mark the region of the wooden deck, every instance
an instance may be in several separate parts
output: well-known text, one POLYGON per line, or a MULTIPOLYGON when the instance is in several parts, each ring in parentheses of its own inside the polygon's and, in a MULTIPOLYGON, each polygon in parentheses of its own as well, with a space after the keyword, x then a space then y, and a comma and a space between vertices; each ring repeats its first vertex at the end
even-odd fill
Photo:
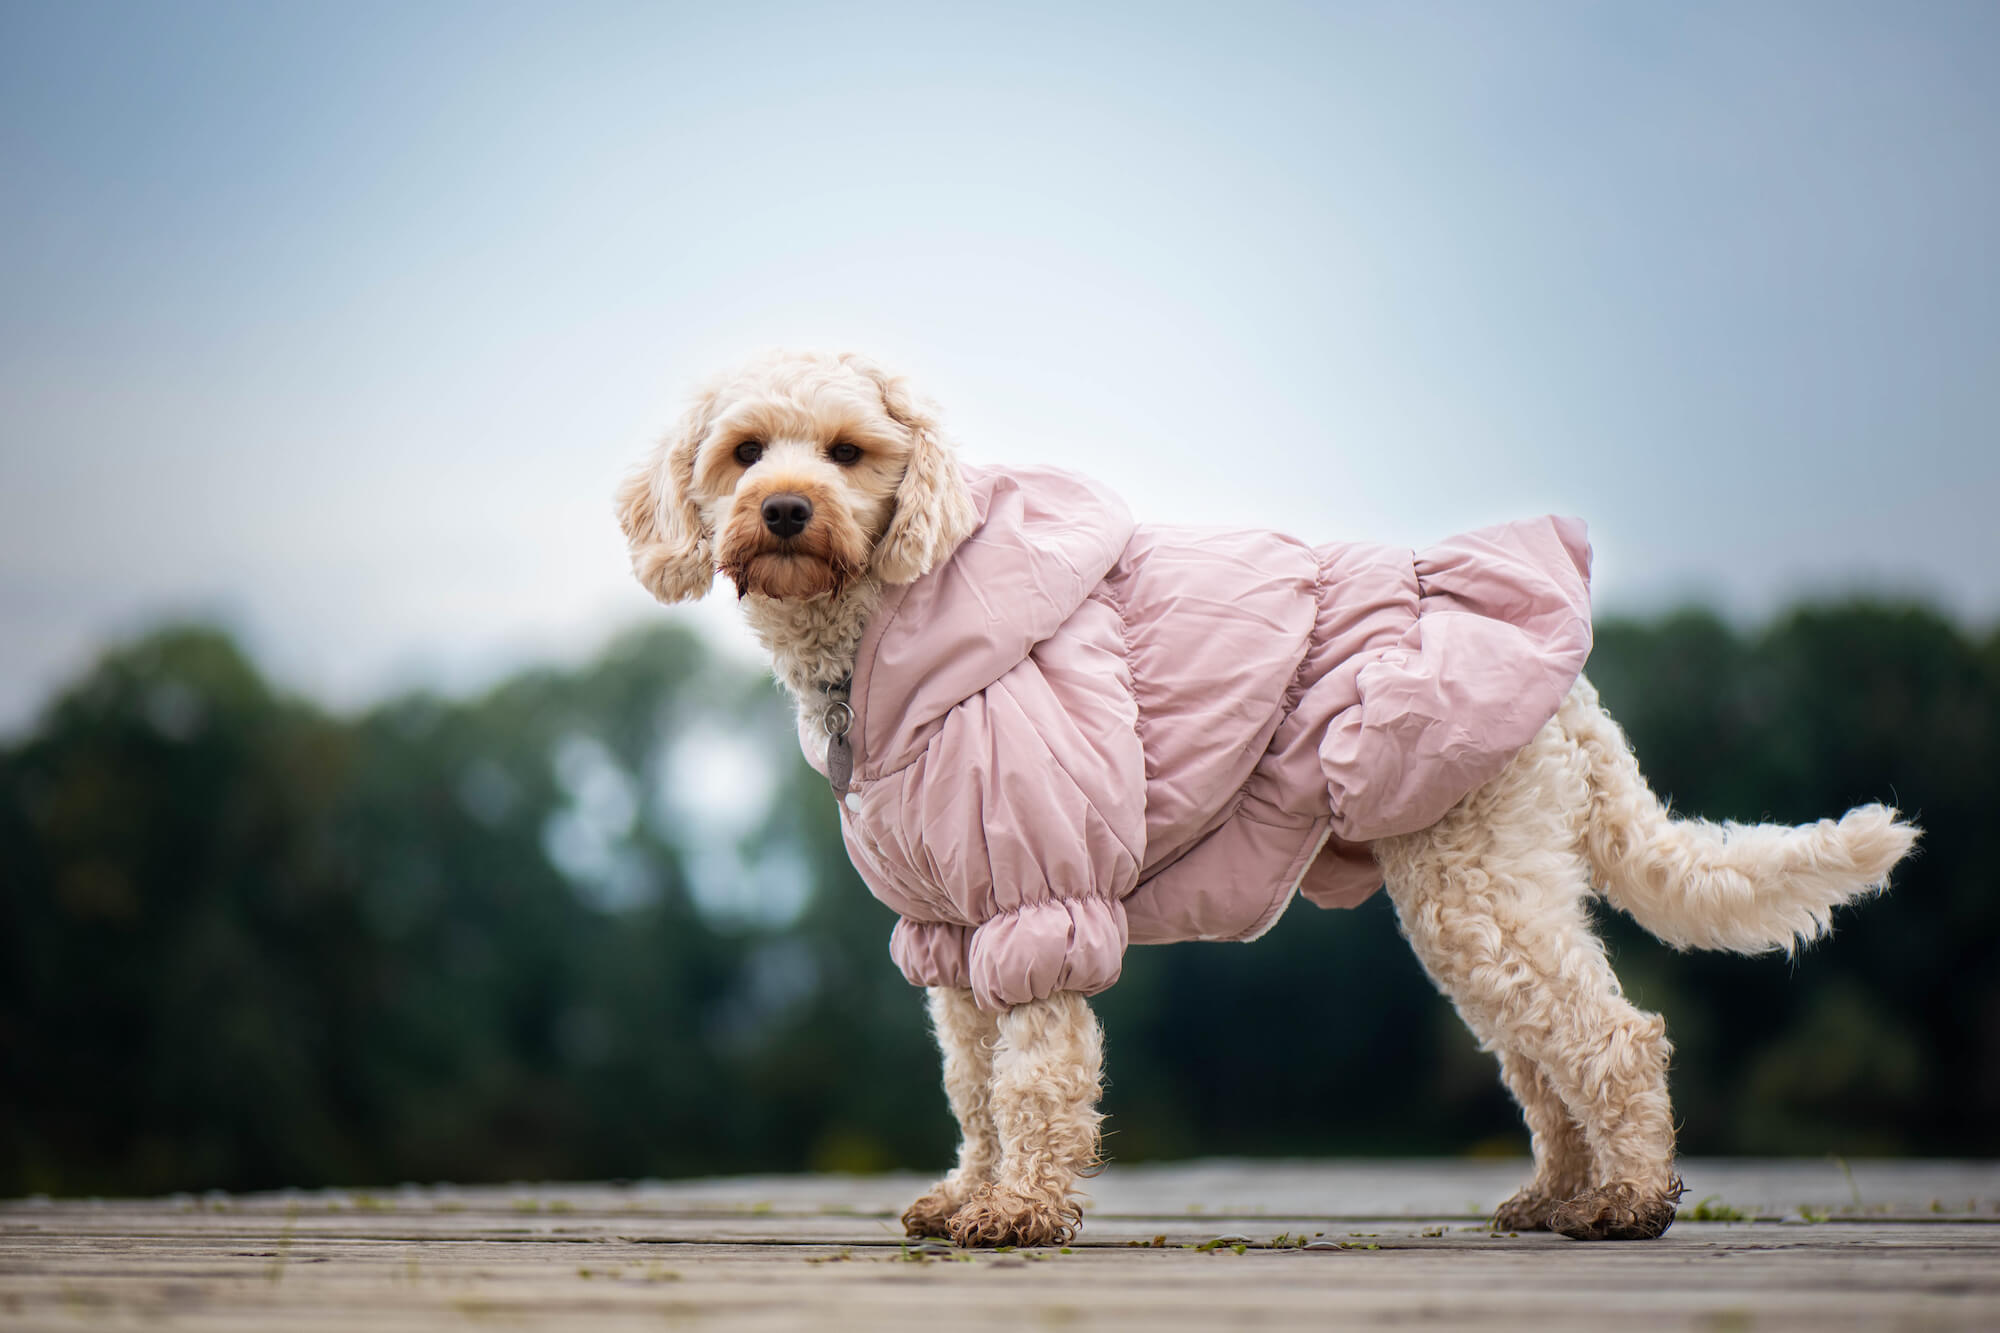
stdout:
POLYGON ((1221 1329, 1382 1325, 1478 1328, 2000 1328, 2000 1163, 1687 1162, 1684 1219, 1657 1243, 1584 1245, 1545 1235, 1492 1235, 1479 1218, 1524 1175, 1525 1163, 1416 1162, 1202 1164, 1112 1168, 1096 1182, 1084 1238, 1067 1250, 963 1253, 902 1240, 893 1215, 924 1183, 912 1177, 745 1178, 664 1184, 437 1187, 97 1201, 12 1200, 0 1205, 0 1329, 125 1327, 251 1330, 497 1328, 1221 1329), (1696 1220, 1701 1211, 1745 1220, 1696 1220))

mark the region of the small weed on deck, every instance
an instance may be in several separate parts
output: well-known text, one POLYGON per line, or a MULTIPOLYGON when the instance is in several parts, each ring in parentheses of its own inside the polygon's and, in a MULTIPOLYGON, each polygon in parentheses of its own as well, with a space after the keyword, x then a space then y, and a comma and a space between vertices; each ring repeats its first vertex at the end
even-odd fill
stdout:
POLYGON ((1688 1220, 1699 1221, 1739 1222, 1752 1220, 1752 1214, 1745 1210, 1733 1207, 1721 1201, 1719 1196, 1711 1195, 1700 1200, 1686 1215, 1688 1220))

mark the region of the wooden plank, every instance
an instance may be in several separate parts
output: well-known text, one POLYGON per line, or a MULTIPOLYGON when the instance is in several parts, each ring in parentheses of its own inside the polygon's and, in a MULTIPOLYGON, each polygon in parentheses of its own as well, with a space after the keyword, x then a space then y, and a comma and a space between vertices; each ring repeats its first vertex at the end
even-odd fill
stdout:
MULTIPOLYGON (((525 1186, 322 1195, 0 1205, 0 1322, 10 1331, 127 1323, 190 1329, 315 1329, 552 1328, 1190 1328, 1358 1325, 1557 1329, 1615 1324, 1705 1327, 2000 1327, 2000 1218, 1988 1164, 1941 1176, 1933 1164, 1855 1172, 1881 1202, 1916 1216, 1896 1221, 1862 1205, 1826 1222, 1681 1222, 1660 1242, 1585 1246, 1546 1235, 1496 1236, 1459 1215, 1379 1218, 1268 1210, 1329 1197, 1384 1214, 1398 1200, 1358 1189, 1354 1166, 1295 1164, 1267 1177, 1263 1163, 1153 1169, 1139 1182, 1098 1181, 1099 1207, 1071 1252, 965 1254, 904 1244, 881 1203, 919 1182, 814 1177, 662 1186, 525 1186), (1928 1211, 1941 1180, 1972 1186, 1953 1214, 1928 1211)), ((1405 1163, 1405 1193, 1434 1200, 1490 1185, 1480 1165, 1405 1163)), ((1766 1188, 1795 1196, 1824 1163, 1765 1178, 1766 1188)), ((1732 1178, 1748 1200, 1752 1177, 1732 1178)))

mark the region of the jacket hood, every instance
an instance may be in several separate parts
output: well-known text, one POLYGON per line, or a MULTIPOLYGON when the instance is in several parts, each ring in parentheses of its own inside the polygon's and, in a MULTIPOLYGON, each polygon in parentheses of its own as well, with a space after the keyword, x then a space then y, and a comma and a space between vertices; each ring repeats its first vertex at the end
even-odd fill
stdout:
POLYGON ((1134 521, 1120 498, 1087 478, 1053 469, 1025 467, 1002 470, 961 467, 980 522, 952 555, 914 583, 887 588, 858 646, 850 696, 856 717, 856 777, 870 781, 911 761, 951 708, 988 687, 1021 663, 1079 609, 1121 557, 1134 532, 1134 521))

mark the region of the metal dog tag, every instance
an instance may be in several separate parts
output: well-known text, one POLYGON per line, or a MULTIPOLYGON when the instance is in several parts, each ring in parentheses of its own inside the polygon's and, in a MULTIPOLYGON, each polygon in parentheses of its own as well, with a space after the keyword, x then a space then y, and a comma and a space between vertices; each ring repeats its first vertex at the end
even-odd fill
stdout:
POLYGON ((830 704, 823 715, 822 725, 828 737, 826 761, 828 778, 836 797, 844 796, 852 779, 853 758, 851 745, 847 737, 853 718, 852 710, 845 701, 837 700, 830 704))
POLYGON ((851 746, 844 734, 829 738, 827 754, 827 776, 837 797, 845 794, 852 778, 853 758, 851 746))

